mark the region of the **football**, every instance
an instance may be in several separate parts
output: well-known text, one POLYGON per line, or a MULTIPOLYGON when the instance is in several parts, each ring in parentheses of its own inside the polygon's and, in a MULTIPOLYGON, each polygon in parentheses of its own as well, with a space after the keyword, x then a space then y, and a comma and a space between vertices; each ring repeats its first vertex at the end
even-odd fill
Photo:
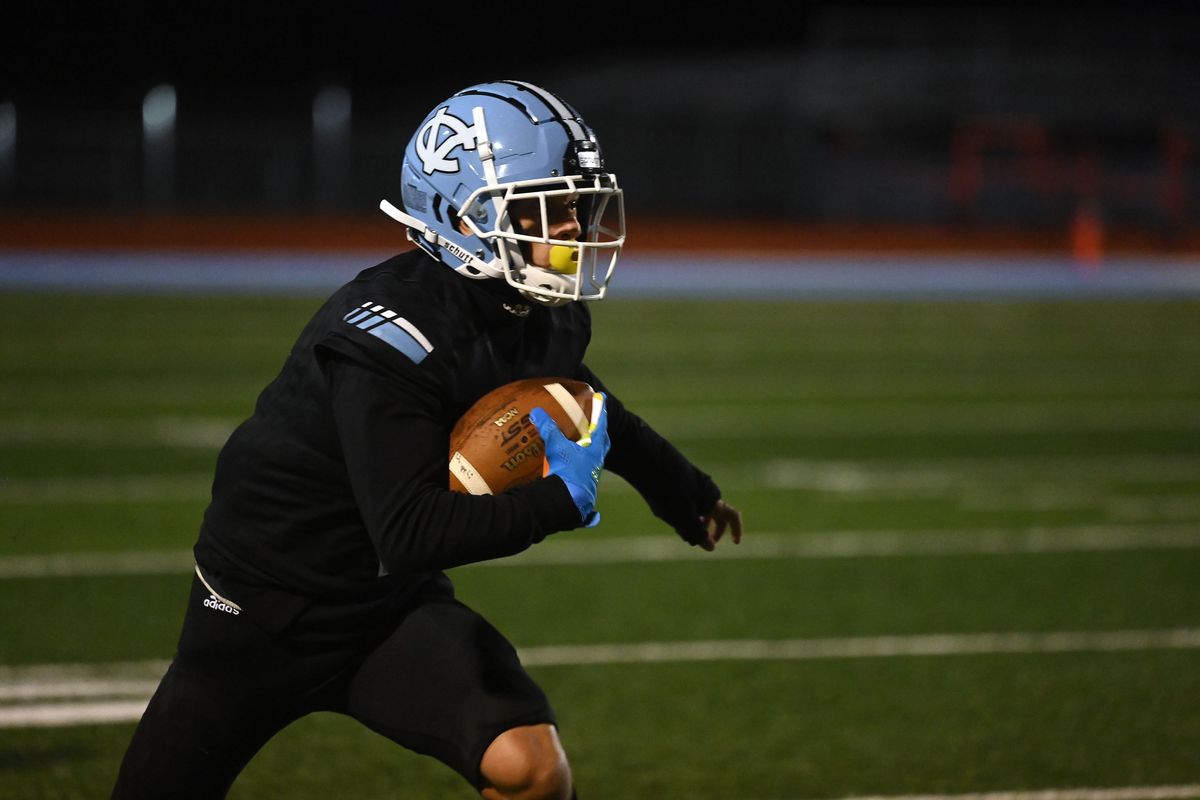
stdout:
POLYGON ((549 414, 568 438, 577 441, 588 431, 594 390, 585 382, 560 378, 530 378, 509 383, 490 392, 479 400, 459 419, 451 434, 449 453, 449 486, 451 490, 473 494, 496 494, 541 477, 543 458, 543 441, 528 415, 539 405, 549 414))

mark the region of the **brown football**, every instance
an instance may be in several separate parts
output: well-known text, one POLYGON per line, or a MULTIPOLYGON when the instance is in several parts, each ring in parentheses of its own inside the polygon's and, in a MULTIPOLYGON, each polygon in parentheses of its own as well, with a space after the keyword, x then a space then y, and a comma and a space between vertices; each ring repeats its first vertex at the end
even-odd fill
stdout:
POLYGON ((493 390, 476 402, 458 421, 451 434, 449 453, 449 486, 451 490, 473 494, 496 494, 541 477, 544 443, 528 416, 533 409, 540 406, 549 414, 568 438, 578 441, 587 429, 594 391, 586 382, 558 378, 531 378, 516 381, 493 390))

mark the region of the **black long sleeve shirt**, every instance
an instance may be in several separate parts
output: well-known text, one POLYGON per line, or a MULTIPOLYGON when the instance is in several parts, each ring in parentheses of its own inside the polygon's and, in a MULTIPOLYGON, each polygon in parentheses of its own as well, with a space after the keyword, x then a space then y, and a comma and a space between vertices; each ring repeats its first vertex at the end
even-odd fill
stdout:
POLYGON ((583 380, 607 394, 611 447, 605 468, 625 477, 646 498, 652 510, 692 542, 701 535, 696 518, 710 509, 720 494, 712 481, 621 403, 583 363, 591 331, 588 306, 577 302, 554 308, 528 303, 503 282, 468 280, 416 250, 367 270, 331 296, 302 331, 278 377, 260 394, 253 416, 236 429, 218 457, 212 496, 195 550, 198 564, 232 593, 247 599, 245 611, 270 628, 281 629, 313 607, 343 609, 338 619, 353 620, 403 603, 403 598, 432 581, 445 581, 442 569, 518 553, 552 533, 578 527, 581 517, 561 479, 548 477, 494 496, 472 496, 448 491, 447 450, 450 430, 464 411, 491 389, 520 378, 557 376, 583 380))

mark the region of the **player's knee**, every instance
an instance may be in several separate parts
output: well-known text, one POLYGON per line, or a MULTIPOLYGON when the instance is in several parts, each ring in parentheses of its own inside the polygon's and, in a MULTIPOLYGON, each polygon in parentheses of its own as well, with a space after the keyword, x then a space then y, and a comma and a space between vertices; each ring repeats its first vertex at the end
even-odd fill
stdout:
POLYGON ((485 753, 481 766, 482 775, 491 786, 483 792, 484 798, 499 800, 568 800, 572 792, 571 774, 568 762, 554 727, 550 725, 536 725, 510 729, 495 739, 485 753))

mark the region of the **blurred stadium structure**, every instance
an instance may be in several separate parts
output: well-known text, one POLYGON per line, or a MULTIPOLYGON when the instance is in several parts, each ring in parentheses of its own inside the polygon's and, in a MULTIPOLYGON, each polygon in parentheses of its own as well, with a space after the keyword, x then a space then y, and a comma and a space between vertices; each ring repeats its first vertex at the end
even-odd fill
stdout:
POLYGON ((260 11, 260 19, 199 25, 181 17, 167 24, 98 18, 93 25, 62 13, 45 34, 57 55, 30 69, 14 59, 0 88, 0 212, 373 213, 379 198, 392 190, 407 133, 433 103, 463 83, 511 75, 542 83, 573 100, 601 135, 609 160, 627 188, 631 213, 661 217, 783 219, 798 223, 1023 229, 1033 234, 1076 230, 1077 247, 1088 248, 1094 225, 1141 233, 1143 248, 1192 249, 1200 185, 1195 164, 1200 125, 1200 16, 1189 4, 987 9, 898 5, 866 8, 824 3, 786 12, 756 46, 661 43, 644 47, 583 44, 569 59, 540 57, 524 47, 500 69, 404 40, 415 33, 403 9, 376 5, 326 20, 260 11))

